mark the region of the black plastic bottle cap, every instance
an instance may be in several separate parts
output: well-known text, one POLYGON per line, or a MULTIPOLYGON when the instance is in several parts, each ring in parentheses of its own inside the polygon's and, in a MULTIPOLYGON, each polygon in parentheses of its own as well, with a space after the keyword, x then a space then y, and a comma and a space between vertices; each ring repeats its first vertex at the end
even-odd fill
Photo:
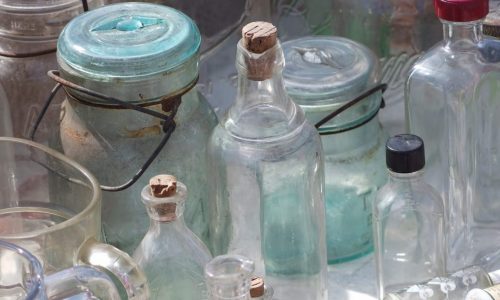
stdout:
POLYGON ((425 159, 424 142, 420 137, 410 134, 401 134, 389 138, 386 144, 386 163, 389 170, 396 173, 410 173, 418 171, 424 168, 425 164, 425 159))

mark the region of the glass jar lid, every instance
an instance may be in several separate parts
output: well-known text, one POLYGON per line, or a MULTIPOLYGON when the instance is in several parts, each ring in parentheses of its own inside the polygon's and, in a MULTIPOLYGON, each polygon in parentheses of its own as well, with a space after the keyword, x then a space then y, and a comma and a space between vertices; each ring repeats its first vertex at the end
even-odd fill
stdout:
MULTIPOLYGON (((286 63, 283 75, 287 91, 294 101, 303 108, 310 122, 316 123, 324 117, 378 82, 380 70, 377 58, 369 49, 362 45, 349 39, 339 37, 313 36, 288 41, 282 44, 286 63)), ((381 96, 378 92, 339 115, 326 124, 322 128, 329 127, 344 127, 372 116, 380 106, 381 96)))
POLYGON ((199 30, 191 19, 181 12, 166 6, 144 3, 123 3, 102 7, 86 13, 72 20, 64 29, 59 38, 57 55, 62 77, 91 89, 123 100, 143 102, 176 93, 195 82, 198 76, 198 54, 201 42, 199 30))
MULTIPOLYGON (((32 53, 48 51, 55 51, 57 38, 65 25, 73 18, 83 12, 82 2, 78 0, 0 0, 0 54, 13 56, 18 55, 27 55, 32 53)), ((102 4, 102 0, 91 0, 87 2, 91 8, 102 4)))

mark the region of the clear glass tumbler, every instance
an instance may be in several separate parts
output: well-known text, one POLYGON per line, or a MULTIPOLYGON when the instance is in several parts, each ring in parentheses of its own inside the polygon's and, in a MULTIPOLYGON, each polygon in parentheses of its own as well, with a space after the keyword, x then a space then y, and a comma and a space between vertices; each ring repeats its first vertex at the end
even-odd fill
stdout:
POLYGON ((77 266, 49 275, 45 275, 42 263, 28 251, 14 244, 0 240, 0 298, 4 300, 44 300, 49 299, 53 300, 64 299, 80 299, 121 300, 120 296, 111 278, 103 272, 89 266, 77 266))
POLYGON ((149 289, 144 273, 127 254, 109 245, 100 243, 101 237, 101 192, 98 182, 89 172, 76 163, 59 153, 42 145, 22 139, 0 137, 0 239, 15 244, 28 250, 42 263, 44 271, 48 274, 80 264, 87 264, 105 269, 123 284, 122 291, 127 293, 129 299, 148 299, 149 289))

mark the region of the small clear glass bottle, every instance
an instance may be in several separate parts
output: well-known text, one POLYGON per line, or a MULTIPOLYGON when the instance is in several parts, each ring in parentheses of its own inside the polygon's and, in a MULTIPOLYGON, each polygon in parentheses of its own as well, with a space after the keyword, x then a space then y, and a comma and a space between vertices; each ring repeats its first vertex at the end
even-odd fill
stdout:
POLYGON ((407 121, 409 132, 419 135, 427 142, 428 166, 425 179, 439 191, 444 201, 447 214, 448 259, 447 264, 448 272, 452 272, 468 265, 477 265, 482 257, 497 250, 500 242, 500 205, 497 199, 500 192, 500 161, 498 157, 500 134, 500 103, 497 98, 500 87, 500 64, 488 62, 492 59, 483 53, 480 45, 486 40, 482 32, 483 19, 488 13, 488 0, 435 0, 436 15, 441 19, 444 29, 444 39, 419 59, 411 70, 406 85, 405 94, 407 121))
POLYGON ((255 269, 255 266, 253 261, 243 256, 237 255, 222 255, 216 257, 205 266, 205 276, 207 288, 208 300, 251 300, 250 292, 252 275, 255 269))
MULTIPOLYGON (((373 248, 372 211, 372 204, 377 192, 387 181, 387 172, 384 162, 386 134, 383 130, 378 119, 378 112, 381 105, 382 96, 380 91, 371 95, 360 103, 343 112, 319 128, 325 157, 325 197, 328 264, 348 261, 372 252, 373 248)), ((314 36, 293 40, 283 43, 283 48, 286 64, 283 74, 287 91, 290 96, 304 111, 308 119, 313 125, 366 90, 375 86, 380 81, 380 68, 376 57, 369 49, 346 38, 314 36)))
POLYGON ((214 130, 208 147, 210 176, 209 180, 212 220, 210 235, 214 244, 215 254, 235 253, 247 256, 255 262, 258 276, 264 275, 273 288, 277 299, 327 300, 326 279, 326 263, 323 154, 320 138, 315 128, 306 121, 303 111, 288 97, 283 84, 282 71, 284 63, 283 55, 275 27, 266 22, 254 22, 243 27, 243 37, 238 44, 236 65, 239 73, 238 96, 235 103, 214 130))
POLYGON ((142 190, 141 196, 151 220, 149 230, 136 250, 133 257, 145 272, 150 285, 151 299, 171 299, 194 300, 204 299, 206 292, 203 273, 204 266, 210 261, 211 257, 208 249, 202 242, 186 225, 183 218, 184 203, 187 197, 187 187, 182 183, 177 181, 175 177, 168 175, 159 175, 152 178, 149 185, 142 190))
POLYGON ((380 191, 375 199, 373 216, 374 223, 375 257, 377 273, 377 286, 379 299, 383 299, 386 293, 394 292, 409 286, 416 282, 422 282, 444 275, 446 270, 445 260, 444 210, 442 201, 437 192, 429 185, 423 181, 423 169, 425 164, 424 143, 419 137, 414 135, 405 134, 392 137, 386 143, 386 160, 389 171, 389 181, 380 191))
POLYGON ((272 300, 274 292, 274 291, 271 286, 266 285, 263 278, 259 277, 253 277, 251 281, 250 296, 251 300, 272 300))
POLYGON ((459 300, 466 299, 466 295, 475 290, 492 286, 500 283, 500 270, 494 271, 489 273, 479 266, 472 266, 456 272, 448 277, 437 277, 427 282, 419 283, 403 289, 397 292, 387 294, 383 300, 442 300, 455 299, 459 300))

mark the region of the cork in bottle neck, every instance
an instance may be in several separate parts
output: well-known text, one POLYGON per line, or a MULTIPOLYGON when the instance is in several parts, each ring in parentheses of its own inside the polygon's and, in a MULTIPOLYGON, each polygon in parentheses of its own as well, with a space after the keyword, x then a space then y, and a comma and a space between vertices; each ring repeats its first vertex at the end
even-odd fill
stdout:
POLYGON ((256 298, 263 297, 265 293, 265 287, 263 278, 259 277, 254 277, 253 279, 252 277, 251 283, 250 294, 251 298, 256 298))
POLYGON ((247 52, 244 61, 245 66, 247 70, 247 75, 250 80, 261 81, 271 78, 273 75, 276 58, 276 46, 278 45, 277 32, 277 28, 270 23, 258 21, 250 23, 243 27, 241 45, 247 52))
POLYGON ((149 185, 144 188, 142 195, 143 202, 144 202, 151 218, 160 222, 171 222, 177 220, 182 214, 184 202, 186 198, 186 187, 173 176, 171 175, 158 175, 150 179, 149 185))

